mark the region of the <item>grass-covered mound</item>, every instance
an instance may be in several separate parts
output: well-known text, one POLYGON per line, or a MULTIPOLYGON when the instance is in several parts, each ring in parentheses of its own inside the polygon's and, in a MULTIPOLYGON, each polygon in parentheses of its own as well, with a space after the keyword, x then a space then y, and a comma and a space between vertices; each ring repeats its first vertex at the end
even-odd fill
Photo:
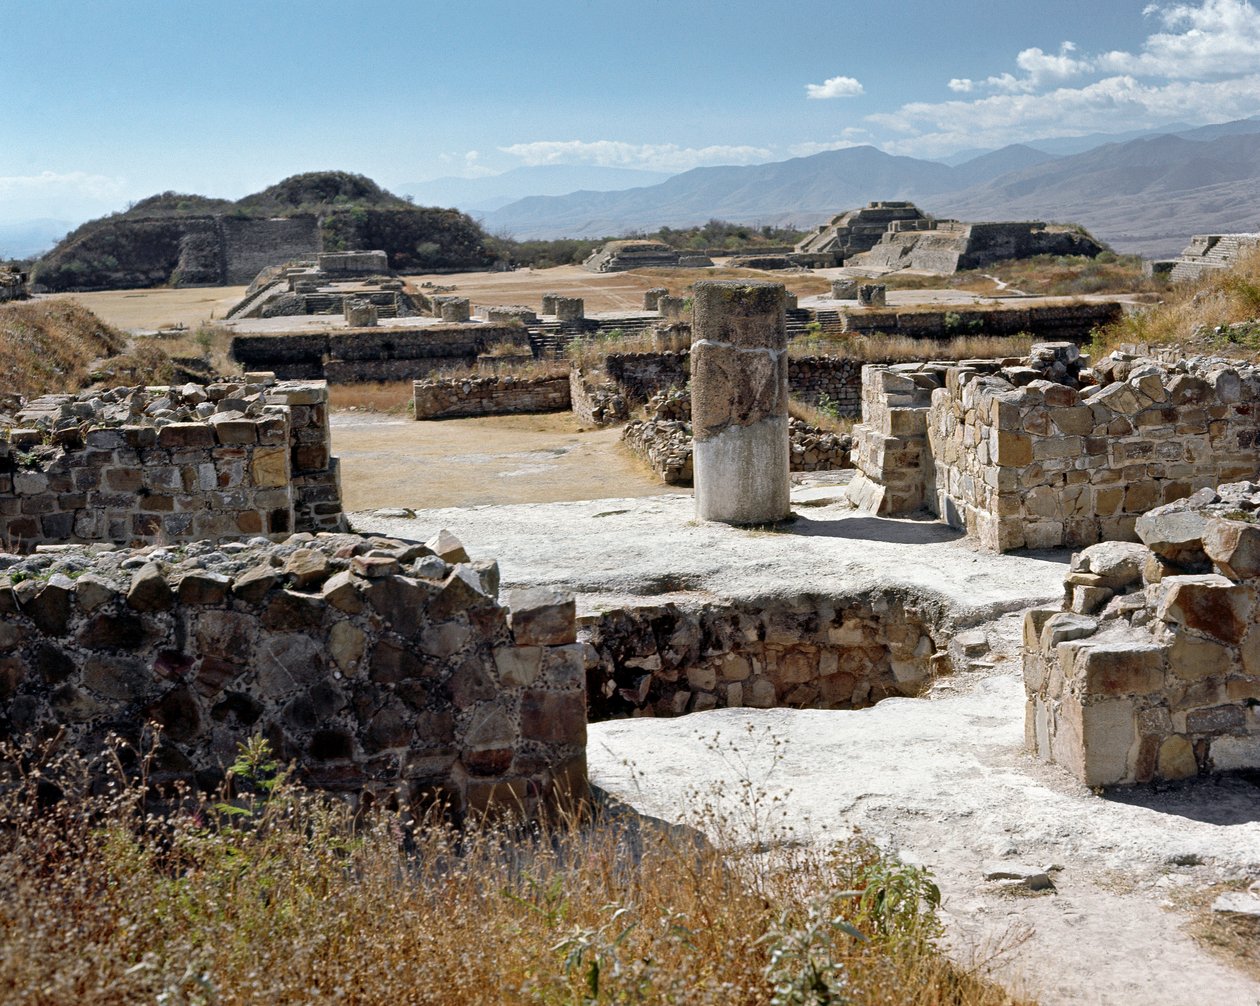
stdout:
POLYGON ((98 359, 120 353, 126 345, 126 336, 105 323, 89 310, 71 300, 16 302, 0 306, 0 393, 29 396, 77 389, 87 382, 90 363, 98 359))
POLYGON ((331 251, 359 248, 383 249, 389 256, 393 269, 476 269, 490 264, 487 237, 475 221, 456 210, 416 207, 363 176, 342 172, 313 172, 293 176, 237 201, 170 192, 149 197, 120 212, 83 224, 35 264, 31 281, 46 290, 127 289, 173 284, 217 285, 225 282, 228 268, 224 222, 302 217, 310 221, 310 243, 331 251))

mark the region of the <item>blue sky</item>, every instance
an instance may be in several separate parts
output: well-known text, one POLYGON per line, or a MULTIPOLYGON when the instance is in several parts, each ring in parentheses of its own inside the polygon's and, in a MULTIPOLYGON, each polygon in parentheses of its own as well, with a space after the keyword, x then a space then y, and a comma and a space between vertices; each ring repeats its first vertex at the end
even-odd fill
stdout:
POLYGON ((1179 121, 1199 124, 1260 114, 1260 11, 1248 0, 910 0, 803 2, 792 0, 614 0, 294 3, 181 0, 0 0, 0 221, 40 217, 77 220, 166 188, 235 198, 299 171, 335 168, 362 172, 390 187, 443 175, 479 175, 542 163, 592 163, 678 172, 699 165, 775 160, 867 142, 891 152, 929 157, 1049 135, 1112 132, 1179 121))

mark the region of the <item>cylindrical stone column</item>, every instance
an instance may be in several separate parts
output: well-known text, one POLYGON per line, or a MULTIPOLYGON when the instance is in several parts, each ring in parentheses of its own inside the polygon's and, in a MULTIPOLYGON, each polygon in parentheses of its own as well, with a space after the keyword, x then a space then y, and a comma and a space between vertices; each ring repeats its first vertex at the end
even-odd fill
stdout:
POLYGON ((734 524, 759 524, 783 520, 790 515, 789 492, 788 367, 784 285, 770 282, 713 281, 695 283, 691 378, 694 478, 697 518, 734 524))

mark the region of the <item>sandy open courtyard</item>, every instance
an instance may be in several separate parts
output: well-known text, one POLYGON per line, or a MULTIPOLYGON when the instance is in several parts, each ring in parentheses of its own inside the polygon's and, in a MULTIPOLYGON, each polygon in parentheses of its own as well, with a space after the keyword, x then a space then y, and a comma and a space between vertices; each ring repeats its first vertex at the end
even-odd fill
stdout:
POLYGON ((333 451, 341 460, 343 500, 347 510, 369 510, 387 507, 444 507, 579 500, 611 496, 632 497, 691 492, 664 486, 648 468, 620 445, 620 428, 585 430, 570 413, 421 421, 342 411, 332 416, 333 451))

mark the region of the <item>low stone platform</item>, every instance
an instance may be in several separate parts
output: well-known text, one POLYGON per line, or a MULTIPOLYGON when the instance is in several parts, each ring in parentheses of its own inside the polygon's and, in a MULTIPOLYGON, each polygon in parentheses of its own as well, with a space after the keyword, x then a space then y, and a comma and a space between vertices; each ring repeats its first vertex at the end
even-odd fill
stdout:
POLYGON ((805 595, 847 597, 888 589, 934 601, 952 611, 952 620, 961 625, 1059 597, 1068 551, 997 557, 977 550, 962 534, 938 523, 874 517, 859 512, 846 502, 843 488, 825 476, 799 478, 791 494, 795 521, 766 529, 740 529, 696 522, 690 495, 424 510, 404 519, 357 512, 350 517, 356 529, 420 539, 444 527, 455 533, 473 554, 498 557, 505 586, 546 586, 575 592, 580 612, 646 598, 658 604, 662 597, 756 601, 805 595))

